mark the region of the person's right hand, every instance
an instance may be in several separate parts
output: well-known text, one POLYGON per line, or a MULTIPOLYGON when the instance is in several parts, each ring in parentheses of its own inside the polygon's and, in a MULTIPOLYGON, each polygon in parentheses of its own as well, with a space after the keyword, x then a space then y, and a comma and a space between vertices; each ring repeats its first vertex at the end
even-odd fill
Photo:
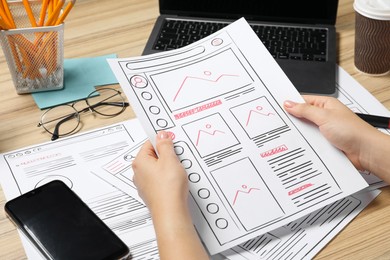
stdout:
POLYGON ((371 141, 381 134, 378 130, 362 120, 347 107, 334 97, 303 95, 306 103, 298 103, 291 101, 285 101, 284 106, 285 110, 296 117, 308 120, 316 124, 323 135, 336 147, 344 152, 354 165, 357 168, 361 170, 371 168, 366 162, 370 160, 370 155, 366 153, 371 150, 370 147, 373 143, 371 141))

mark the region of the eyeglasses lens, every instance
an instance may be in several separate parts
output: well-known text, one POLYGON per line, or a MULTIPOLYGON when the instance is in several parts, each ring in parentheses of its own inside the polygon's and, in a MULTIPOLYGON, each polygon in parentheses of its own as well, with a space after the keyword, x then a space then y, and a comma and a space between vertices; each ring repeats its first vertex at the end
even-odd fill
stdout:
POLYGON ((54 133, 56 127, 58 127, 58 135, 63 136, 71 133, 76 130, 79 124, 79 115, 75 109, 71 106, 67 105, 63 105, 61 106, 55 107, 47 111, 42 117, 42 124, 46 131, 52 134, 54 133))
POLYGON ((104 88, 97 91, 91 93, 86 101, 90 108, 94 110, 97 113, 106 116, 115 116, 121 113, 125 109, 124 100, 120 93, 116 90, 107 88, 104 88))

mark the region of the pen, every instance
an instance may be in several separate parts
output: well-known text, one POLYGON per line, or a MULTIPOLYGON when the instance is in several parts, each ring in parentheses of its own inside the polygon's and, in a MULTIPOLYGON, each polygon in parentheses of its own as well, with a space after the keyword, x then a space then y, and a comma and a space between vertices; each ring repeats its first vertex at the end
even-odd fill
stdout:
POLYGON ((390 118, 381 116, 371 115, 366 114, 356 113, 356 115, 366 122, 375 127, 384 128, 390 129, 390 118))

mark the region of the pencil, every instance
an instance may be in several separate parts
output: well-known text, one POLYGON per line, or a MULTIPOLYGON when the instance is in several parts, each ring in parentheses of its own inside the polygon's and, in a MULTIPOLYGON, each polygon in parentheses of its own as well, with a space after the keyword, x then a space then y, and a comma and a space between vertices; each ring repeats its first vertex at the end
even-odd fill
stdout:
POLYGON ((0 27, 4 30, 8 30, 10 27, 10 25, 6 23, 6 22, 3 18, 2 20, 2 15, 0 15, 1 16, 0 19, 0 27))
POLYGON ((41 26, 45 25, 44 24, 44 22, 48 6, 49 0, 43 0, 41 7, 39 19, 38 25, 41 26))
MULTIPOLYGON (((3 6, 3 2, 0 0, 0 12, 5 13, 4 7, 3 6)), ((3 19, 2 17, 3 17, 0 13, 0 18, 3 19)))
POLYGON ((1 18, 4 16, 0 14, 0 26, 4 29, 2 30, 7 30, 11 27, 5 19, 1 18))
POLYGON ((50 26, 54 25, 55 21, 57 21, 59 14, 65 2, 65 0, 60 0, 60 2, 56 5, 54 10, 53 11, 49 16, 48 20, 46 21, 45 26, 50 26))
POLYGON ((65 8, 65 9, 55 24, 55 25, 59 25, 64 22, 65 19, 73 7, 76 1, 77 0, 71 0, 67 5, 65 8))
MULTIPOLYGON (((2 0, 3 6, 3 8, 5 12, 7 18, 11 26, 10 29, 12 29, 16 28, 16 26, 12 15, 9 8, 7 0, 2 0)), ((3 18, 4 20, 4 17, 3 18)))
MULTIPOLYGON (((1 4, 0 12, 0 18, 2 19, 3 23, 7 24, 6 25, 5 28, 8 29, 9 29, 13 26, 12 25, 4 8, 3 4, 1 4)), ((3 2, 0 0, 1 3, 3 2)))
POLYGON ((16 45, 12 36, 7 36, 11 50, 12 54, 13 55, 16 66, 19 73, 22 72, 23 69, 21 61, 16 48, 16 45))
POLYGON ((50 16, 51 15, 53 11, 53 7, 54 3, 52 2, 55 0, 49 0, 48 3, 48 15, 50 16))
POLYGON ((33 13, 29 2, 28 0, 22 0, 24 6, 32 27, 37 27, 37 24, 33 13))

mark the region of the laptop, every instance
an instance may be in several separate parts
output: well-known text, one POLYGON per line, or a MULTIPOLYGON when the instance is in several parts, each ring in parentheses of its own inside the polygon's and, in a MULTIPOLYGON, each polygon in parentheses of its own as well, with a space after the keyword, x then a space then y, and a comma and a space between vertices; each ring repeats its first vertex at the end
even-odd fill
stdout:
POLYGON ((144 50, 142 54, 149 54, 179 48, 194 42, 220 29, 243 16, 248 22, 294 85, 301 94, 336 95, 336 34, 335 25, 337 14, 338 0, 299 0, 295 1, 289 0, 159 0, 160 15, 155 24, 144 50))

